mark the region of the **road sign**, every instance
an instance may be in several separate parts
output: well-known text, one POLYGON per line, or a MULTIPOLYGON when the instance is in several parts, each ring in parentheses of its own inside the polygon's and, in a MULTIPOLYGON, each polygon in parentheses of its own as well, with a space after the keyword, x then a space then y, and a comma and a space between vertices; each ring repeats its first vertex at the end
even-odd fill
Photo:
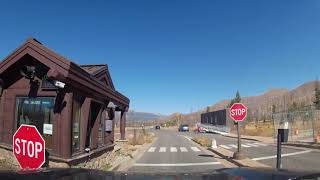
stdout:
POLYGON ((13 152, 15 157, 19 163, 19 164, 22 169, 36 169, 41 167, 45 162, 45 142, 41 135, 35 126, 31 125, 21 125, 15 133, 13 137, 13 152))
POLYGON ((234 103, 230 108, 230 117, 235 121, 243 121, 247 115, 247 107, 241 103, 234 103))

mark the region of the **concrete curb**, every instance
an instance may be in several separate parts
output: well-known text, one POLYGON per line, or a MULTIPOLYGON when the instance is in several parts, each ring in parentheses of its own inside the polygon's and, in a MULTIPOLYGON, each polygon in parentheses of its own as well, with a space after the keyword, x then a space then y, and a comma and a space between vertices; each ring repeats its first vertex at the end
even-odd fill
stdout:
MULTIPOLYGON (((300 147, 314 149, 320 150, 320 146, 309 145, 307 144, 291 143, 283 143, 283 145, 288 146, 296 147, 300 147)), ((248 140, 250 140, 264 143, 268 144, 272 144, 269 142, 267 142, 259 140, 252 138, 245 138, 241 137, 241 139, 248 140)), ((223 136, 231 138, 238 138, 233 136, 228 135, 224 135, 220 134, 223 136)))
POLYGON ((320 150, 320 146, 316 146, 305 144, 291 143, 283 143, 282 145, 286 146, 301 147, 305 148, 314 149, 320 150))
MULTIPOLYGON (((229 157, 219 152, 214 150, 214 149, 207 147, 208 148, 202 147, 214 153, 223 158, 239 167, 246 167, 240 163, 239 163, 235 161, 229 157)), ((193 142, 201 146, 202 148, 201 144, 200 144, 196 141, 193 139, 191 139, 193 142)))
POLYGON ((130 168, 132 167, 132 166, 135 162, 138 159, 143 155, 147 148, 148 149, 157 139, 158 138, 154 136, 153 142, 146 144, 143 145, 132 154, 133 158, 128 157, 122 161, 116 166, 110 169, 112 171, 126 171, 130 168))
MULTIPOLYGON (((233 154, 233 152, 219 147, 215 149, 209 148, 206 149, 216 154, 226 160, 233 164, 234 164, 239 167, 256 167, 269 168, 271 167, 264 164, 258 162, 248 158, 241 160, 236 160, 232 158, 233 154)), ((201 146, 200 144, 193 139, 190 139, 194 142, 201 146)))

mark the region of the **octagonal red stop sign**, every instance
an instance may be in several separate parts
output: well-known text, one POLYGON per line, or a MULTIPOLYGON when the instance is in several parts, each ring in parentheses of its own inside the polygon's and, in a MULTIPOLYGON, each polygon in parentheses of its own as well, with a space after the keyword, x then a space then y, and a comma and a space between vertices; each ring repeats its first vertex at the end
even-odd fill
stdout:
POLYGON ((230 117, 235 121, 243 121, 247 115, 247 107, 241 103, 234 103, 230 108, 229 114, 230 112, 230 117))
POLYGON ((21 125, 15 133, 13 137, 13 152, 15 157, 19 163, 20 167, 23 169, 36 169, 41 167, 45 162, 45 142, 41 135, 35 126, 29 125, 21 125))

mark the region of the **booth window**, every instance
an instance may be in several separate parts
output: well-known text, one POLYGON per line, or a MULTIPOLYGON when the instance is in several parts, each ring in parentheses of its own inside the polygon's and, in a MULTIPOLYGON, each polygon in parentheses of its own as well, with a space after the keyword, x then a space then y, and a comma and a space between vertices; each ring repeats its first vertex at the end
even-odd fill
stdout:
POLYGON ((72 151, 73 153, 79 151, 80 149, 80 127, 81 111, 81 107, 80 98, 76 96, 74 96, 72 106, 72 126, 72 151))
POLYGON ((105 123, 105 119, 103 113, 106 111, 101 111, 99 125, 99 130, 98 128, 99 133, 98 138, 98 145, 101 146, 104 144, 104 139, 105 123))
POLYGON ((40 133, 44 139, 46 143, 46 148, 51 149, 53 148, 53 128, 54 130, 53 116, 54 98, 52 97, 39 97, 35 98, 21 97, 17 97, 16 100, 16 116, 17 128, 19 128, 21 124, 32 125, 36 126, 37 129, 40 133))

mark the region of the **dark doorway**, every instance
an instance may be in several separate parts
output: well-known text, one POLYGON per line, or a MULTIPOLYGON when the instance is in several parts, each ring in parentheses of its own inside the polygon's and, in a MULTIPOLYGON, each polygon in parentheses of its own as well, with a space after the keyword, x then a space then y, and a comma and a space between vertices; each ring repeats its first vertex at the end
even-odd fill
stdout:
POLYGON ((90 107, 89 116, 88 124, 87 129, 86 142, 85 146, 88 147, 92 147, 92 129, 95 123, 98 118, 97 118, 99 114, 101 106, 99 103, 93 102, 92 102, 90 107))

